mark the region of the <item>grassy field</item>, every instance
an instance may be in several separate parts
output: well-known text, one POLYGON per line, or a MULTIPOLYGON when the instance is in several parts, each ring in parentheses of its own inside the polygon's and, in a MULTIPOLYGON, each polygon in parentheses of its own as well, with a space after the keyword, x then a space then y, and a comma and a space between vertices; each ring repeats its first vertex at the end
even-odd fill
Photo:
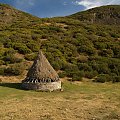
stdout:
POLYGON ((58 91, 49 93, 50 92, 48 92, 26 91, 21 89, 20 84, 21 83, 1 83, 0 86, 0 120, 120 120, 120 84, 115 84, 109 83, 103 84, 86 82, 74 83, 68 82, 64 82, 63 85, 64 89, 63 93, 58 91))

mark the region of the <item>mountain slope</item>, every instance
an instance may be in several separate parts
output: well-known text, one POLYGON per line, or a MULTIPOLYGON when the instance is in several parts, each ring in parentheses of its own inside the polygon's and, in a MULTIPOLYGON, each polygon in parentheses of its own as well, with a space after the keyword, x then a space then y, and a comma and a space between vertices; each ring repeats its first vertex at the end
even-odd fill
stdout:
MULTIPOLYGON (((100 22, 101 24, 91 23, 87 21, 88 20, 83 21, 79 19, 79 15, 76 14, 76 18, 70 16, 59 18, 47 18, 43 19, 35 17, 26 13, 19 11, 7 5, 0 4, 0 19, 0 66, 1 64, 0 70, 0 74, 11 75, 18 75, 22 73, 25 69, 28 70, 30 66, 28 63, 31 63, 34 59, 36 55, 40 48, 41 48, 47 58, 55 69, 58 70, 61 77, 67 76, 73 78, 73 80, 80 80, 82 77, 93 78, 97 76, 102 79, 102 82, 109 81, 119 81, 120 71, 120 24, 103 24, 105 22, 100 22)), ((119 19, 113 16, 115 20, 119 22, 119 19)), ((86 16, 83 11, 82 13, 78 13, 86 16)), ((98 10, 101 8, 95 8, 98 10)), ((117 13, 120 12, 116 10, 117 13)), ((106 8, 105 9, 109 6, 102 8, 106 8)), ((101 9, 104 11, 106 10, 101 9)))
POLYGON ((27 13, 20 11, 8 5, 4 4, 0 4, 0 23, 5 24, 9 23, 8 24, 18 21, 17 20, 21 21, 20 20, 22 21, 27 20, 30 20, 36 18, 32 16, 27 13))
POLYGON ((111 5, 107 6, 104 6, 95 8, 85 11, 74 14, 70 16, 70 18, 77 19, 81 21, 90 22, 90 23, 105 24, 115 24, 120 25, 120 6, 118 5, 111 5))

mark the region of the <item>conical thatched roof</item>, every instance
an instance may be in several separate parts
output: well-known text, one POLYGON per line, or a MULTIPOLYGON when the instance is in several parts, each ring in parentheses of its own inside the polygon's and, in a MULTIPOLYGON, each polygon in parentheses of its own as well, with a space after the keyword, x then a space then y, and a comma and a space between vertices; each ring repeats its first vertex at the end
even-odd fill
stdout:
POLYGON ((28 82, 26 83, 33 82, 31 83, 44 82, 54 82, 59 80, 59 76, 58 75, 51 65, 50 64, 46 58, 43 54, 42 51, 39 51, 39 53, 37 57, 29 71, 26 78, 23 82, 28 82))

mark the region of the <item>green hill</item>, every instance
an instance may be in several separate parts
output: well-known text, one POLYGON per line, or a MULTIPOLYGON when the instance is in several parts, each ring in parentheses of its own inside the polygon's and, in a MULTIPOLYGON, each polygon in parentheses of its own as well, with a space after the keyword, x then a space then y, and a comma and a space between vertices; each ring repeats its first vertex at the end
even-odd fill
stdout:
POLYGON ((31 63, 28 61, 33 61, 39 49, 41 48, 52 65, 56 70, 60 71, 59 73, 60 77, 69 76, 67 77, 72 77, 72 80, 81 80, 82 77, 91 78, 96 78, 95 82, 96 81, 100 82, 111 81, 116 82, 120 81, 120 21, 120 16, 119 12, 120 6, 106 6, 89 10, 84 12, 77 13, 77 14, 65 17, 51 18, 47 18, 41 19, 24 12, 15 9, 7 5, 1 4, 0 5, 0 62, 1 67, 0 68, 0 75, 17 75, 22 74, 23 70, 28 70, 30 66, 28 63, 31 63), (96 13, 97 17, 91 16, 96 13), (98 14, 102 14, 99 19, 98 14), (91 20, 94 22, 89 22, 91 20), (110 21, 108 25, 108 20, 110 21))
POLYGON ((77 19, 81 21, 92 23, 103 24, 115 24, 120 25, 120 6, 118 5, 107 5, 109 6, 104 6, 95 8, 85 11, 74 14, 68 17, 71 17, 69 18, 77 19))

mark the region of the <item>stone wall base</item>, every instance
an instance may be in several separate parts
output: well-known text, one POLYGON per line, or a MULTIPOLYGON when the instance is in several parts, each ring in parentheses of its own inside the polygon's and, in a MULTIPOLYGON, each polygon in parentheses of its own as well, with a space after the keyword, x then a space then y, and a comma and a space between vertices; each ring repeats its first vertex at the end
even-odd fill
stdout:
POLYGON ((46 91, 62 90, 61 89, 61 81, 56 81, 58 82, 43 83, 22 83, 22 87, 23 89, 32 90, 46 91))

